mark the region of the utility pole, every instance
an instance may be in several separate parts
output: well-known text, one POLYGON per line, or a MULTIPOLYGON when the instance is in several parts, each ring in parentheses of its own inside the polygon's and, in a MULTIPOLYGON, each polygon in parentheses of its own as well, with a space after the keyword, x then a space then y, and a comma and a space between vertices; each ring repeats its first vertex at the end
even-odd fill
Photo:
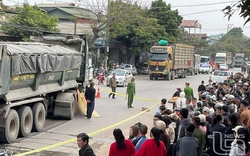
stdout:
POLYGON ((110 10, 110 0, 108 0, 107 11, 107 22, 106 26, 105 39, 105 59, 104 66, 106 67, 109 65, 107 64, 108 60, 109 46, 108 41, 109 43, 109 29, 110 15, 109 8, 110 10))

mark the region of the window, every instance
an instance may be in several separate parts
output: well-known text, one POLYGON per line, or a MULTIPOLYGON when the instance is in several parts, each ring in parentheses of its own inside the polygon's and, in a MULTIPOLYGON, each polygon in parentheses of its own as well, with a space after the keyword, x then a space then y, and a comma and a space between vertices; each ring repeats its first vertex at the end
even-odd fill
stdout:
POLYGON ((217 76, 227 76, 230 75, 226 72, 214 72, 214 75, 217 76))
POLYGON ((130 65, 125 65, 125 68, 130 68, 130 65))

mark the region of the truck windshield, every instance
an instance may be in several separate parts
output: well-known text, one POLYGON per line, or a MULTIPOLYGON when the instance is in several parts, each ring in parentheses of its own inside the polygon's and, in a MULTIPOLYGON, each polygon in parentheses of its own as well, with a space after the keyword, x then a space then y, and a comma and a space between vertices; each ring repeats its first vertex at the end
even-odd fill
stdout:
POLYGON ((223 57, 216 57, 215 60, 225 60, 227 58, 223 57))
POLYGON ((209 58, 201 58, 200 62, 203 63, 205 63, 209 61, 209 58))
POLYGON ((168 54, 166 53, 152 53, 150 60, 155 61, 166 61, 168 58, 168 54))
POLYGON ((235 60, 242 60, 242 57, 235 57, 235 60))

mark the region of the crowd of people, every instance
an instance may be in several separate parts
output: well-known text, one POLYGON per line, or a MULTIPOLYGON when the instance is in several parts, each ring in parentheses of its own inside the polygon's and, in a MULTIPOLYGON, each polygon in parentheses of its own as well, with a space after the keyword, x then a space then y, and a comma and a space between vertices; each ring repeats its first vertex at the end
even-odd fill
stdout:
POLYGON ((209 80, 207 85, 203 80, 198 88, 198 93, 197 98, 194 97, 192 88, 187 84, 183 91, 181 86, 179 86, 173 96, 178 96, 173 110, 167 107, 167 99, 162 99, 160 105, 157 109, 153 119, 153 127, 150 131, 150 137, 147 139, 148 126, 140 122, 130 127, 129 139, 125 138, 121 129, 114 129, 113 134, 115 142, 110 145, 109 156, 195 156, 207 155, 212 156, 250 156, 249 147, 250 113, 250 77, 245 78, 241 73, 237 73, 224 82, 217 83, 209 80))

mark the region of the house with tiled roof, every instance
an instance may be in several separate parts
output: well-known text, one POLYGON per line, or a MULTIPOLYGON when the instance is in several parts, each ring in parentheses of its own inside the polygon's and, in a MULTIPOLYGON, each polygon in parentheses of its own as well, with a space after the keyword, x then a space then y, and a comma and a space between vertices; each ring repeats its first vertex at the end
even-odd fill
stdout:
POLYGON ((189 34, 193 35, 201 39, 208 40, 209 38, 206 33, 201 33, 201 30, 202 26, 199 22, 198 20, 182 20, 182 22, 180 26, 180 28, 185 29, 185 30, 188 29, 189 34), (197 30, 198 28, 198 32, 197 30))
POLYGON ((57 28, 59 29, 61 33, 72 34, 92 34, 92 26, 93 22, 96 22, 97 18, 93 11, 75 6, 75 4, 62 3, 58 4, 48 3, 50 4, 37 4, 38 7, 42 10, 46 12, 50 16, 57 16, 59 20, 58 26, 57 28))
POLYGON ((201 30, 202 26, 199 22, 198 20, 182 20, 182 22, 180 26, 180 27, 184 29, 188 29, 188 32, 191 33, 191 29, 195 30, 194 31, 194 33, 196 33, 196 29, 199 29, 199 33, 201 33, 201 30))

